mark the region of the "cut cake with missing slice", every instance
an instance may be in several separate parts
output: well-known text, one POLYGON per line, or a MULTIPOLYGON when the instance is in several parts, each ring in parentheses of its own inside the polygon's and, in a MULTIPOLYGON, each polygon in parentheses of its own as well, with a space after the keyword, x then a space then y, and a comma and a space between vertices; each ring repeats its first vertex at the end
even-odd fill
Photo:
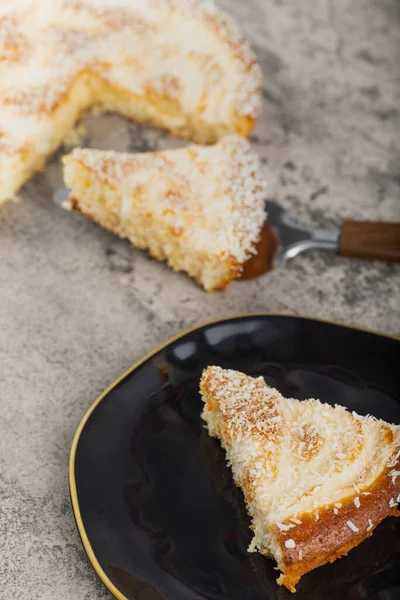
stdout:
POLYGON ((140 123, 165 129, 170 133, 201 143, 213 143, 225 135, 236 134, 248 136, 261 110, 262 75, 260 65, 236 22, 216 6, 213 0, 53 0, 49 2, 37 0, 1 0, 0 5, 0 203, 14 197, 19 188, 33 173, 42 169, 49 155, 57 149, 71 131, 83 112, 95 108, 119 113, 140 123))
POLYGON ((78 148, 63 158, 65 183, 71 191, 70 206, 120 236, 129 239, 135 247, 149 250, 153 257, 166 261, 176 271, 184 270, 207 290, 222 289, 232 280, 240 276, 244 264, 255 252, 265 218, 264 202, 265 196, 265 185, 261 175, 258 157, 251 151, 249 142, 240 136, 227 136, 214 146, 192 145, 182 149, 148 153, 130 154, 78 148))
POLYGON ((262 377, 252 378, 242 373, 211 366, 203 372, 200 388, 205 407, 202 414, 211 436, 219 438, 233 472, 235 482, 244 492, 248 512, 251 518, 254 537, 249 549, 275 559, 281 572, 278 582, 292 591, 303 574, 344 555, 370 535, 378 524, 389 515, 400 516, 396 506, 400 500, 400 427, 369 416, 360 416, 339 405, 331 406, 314 399, 302 401, 284 398, 277 390, 267 386, 262 377))

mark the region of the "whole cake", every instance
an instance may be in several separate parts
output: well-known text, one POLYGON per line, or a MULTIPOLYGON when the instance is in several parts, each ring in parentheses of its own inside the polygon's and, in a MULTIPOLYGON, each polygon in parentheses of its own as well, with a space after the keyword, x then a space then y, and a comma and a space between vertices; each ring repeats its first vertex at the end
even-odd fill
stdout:
POLYGON ((5 0, 0 3, 0 203, 14 196, 19 187, 36 171, 42 168, 46 159, 61 143, 83 111, 96 106, 121 113, 142 123, 164 128, 172 133, 202 143, 211 143, 228 133, 249 134, 260 107, 261 72, 258 63, 235 23, 208 0, 54 0, 47 2, 40 0, 5 0))

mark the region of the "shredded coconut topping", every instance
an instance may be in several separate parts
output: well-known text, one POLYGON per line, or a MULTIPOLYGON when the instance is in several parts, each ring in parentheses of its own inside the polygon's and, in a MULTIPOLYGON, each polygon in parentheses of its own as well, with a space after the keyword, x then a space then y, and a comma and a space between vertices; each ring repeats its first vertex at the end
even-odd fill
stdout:
POLYGON ((285 541, 285 547, 291 549, 295 548, 296 546, 296 544, 294 540, 293 539, 289 539, 285 541))
POLYGON ((400 475, 400 471, 398 470, 391 470, 389 473, 392 479, 392 483, 393 485, 396 481, 397 477, 399 477, 400 475))
POLYGON ((391 458, 387 463, 387 467, 393 467, 399 463, 400 461, 400 450, 398 450, 391 458))
POLYGON ((248 552, 251 553, 256 552, 257 550, 256 543, 256 539, 254 536, 248 548, 248 552))
POLYGON ((349 528, 354 532, 358 532, 359 530, 359 528, 350 520, 349 519, 346 523, 349 528))
POLYGON ((277 522, 277 526, 281 531, 285 531, 285 532, 291 529, 291 528, 295 526, 294 524, 284 524, 277 522))

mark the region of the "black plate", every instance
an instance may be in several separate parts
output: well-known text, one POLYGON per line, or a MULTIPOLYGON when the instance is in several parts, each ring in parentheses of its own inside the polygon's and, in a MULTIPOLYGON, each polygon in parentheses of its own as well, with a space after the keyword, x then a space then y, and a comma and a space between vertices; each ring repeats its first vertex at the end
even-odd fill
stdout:
POLYGON ((251 535, 241 493, 234 485, 220 445, 208 436, 199 418, 202 405, 198 391, 201 369, 211 364, 237 369, 253 375, 262 375, 285 395, 298 398, 317 397, 326 402, 343 404, 361 414, 370 414, 400 424, 399 375, 400 342, 395 339, 330 323, 289 316, 256 315, 230 319, 202 326, 175 338, 136 365, 103 394, 86 415, 77 432, 71 453, 70 484, 74 512, 85 549, 96 571, 109 590, 119 599, 140 600, 241 600, 294 599, 298 600, 373 599, 398 600, 400 596, 400 519, 388 519, 378 527, 374 535, 344 558, 316 570, 301 579, 296 596, 274 583, 277 576, 274 562, 246 551, 251 535))

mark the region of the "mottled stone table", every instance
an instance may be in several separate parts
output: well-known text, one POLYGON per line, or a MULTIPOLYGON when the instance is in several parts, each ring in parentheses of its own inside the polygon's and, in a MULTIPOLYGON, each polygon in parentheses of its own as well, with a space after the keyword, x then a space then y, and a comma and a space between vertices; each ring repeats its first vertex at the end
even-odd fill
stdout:
MULTIPOLYGON (((92 224, 59 209, 51 201, 53 188, 60 184, 59 155, 22 190, 21 202, 6 205, 0 212, 0 393, 1 397, 0 446, 0 598, 55 600, 98 599, 109 597, 85 559, 70 508, 67 480, 68 454, 73 434, 84 412, 101 391, 140 356, 185 327, 218 316, 251 311, 268 311, 312 315, 396 334, 400 334, 400 265, 351 261, 320 252, 299 257, 288 265, 249 283, 233 283, 226 292, 208 295, 183 275, 179 275, 92 224)), ((295 217, 307 223, 333 225, 345 218, 400 220, 400 4, 395 0, 308 0, 225 0, 222 4, 239 18, 261 61, 265 78, 263 113, 251 139, 260 154, 269 183, 269 195, 289 208, 295 217)), ((145 150, 178 146, 181 142, 156 131, 147 131, 117 116, 86 117, 89 145, 120 150, 145 150)))

